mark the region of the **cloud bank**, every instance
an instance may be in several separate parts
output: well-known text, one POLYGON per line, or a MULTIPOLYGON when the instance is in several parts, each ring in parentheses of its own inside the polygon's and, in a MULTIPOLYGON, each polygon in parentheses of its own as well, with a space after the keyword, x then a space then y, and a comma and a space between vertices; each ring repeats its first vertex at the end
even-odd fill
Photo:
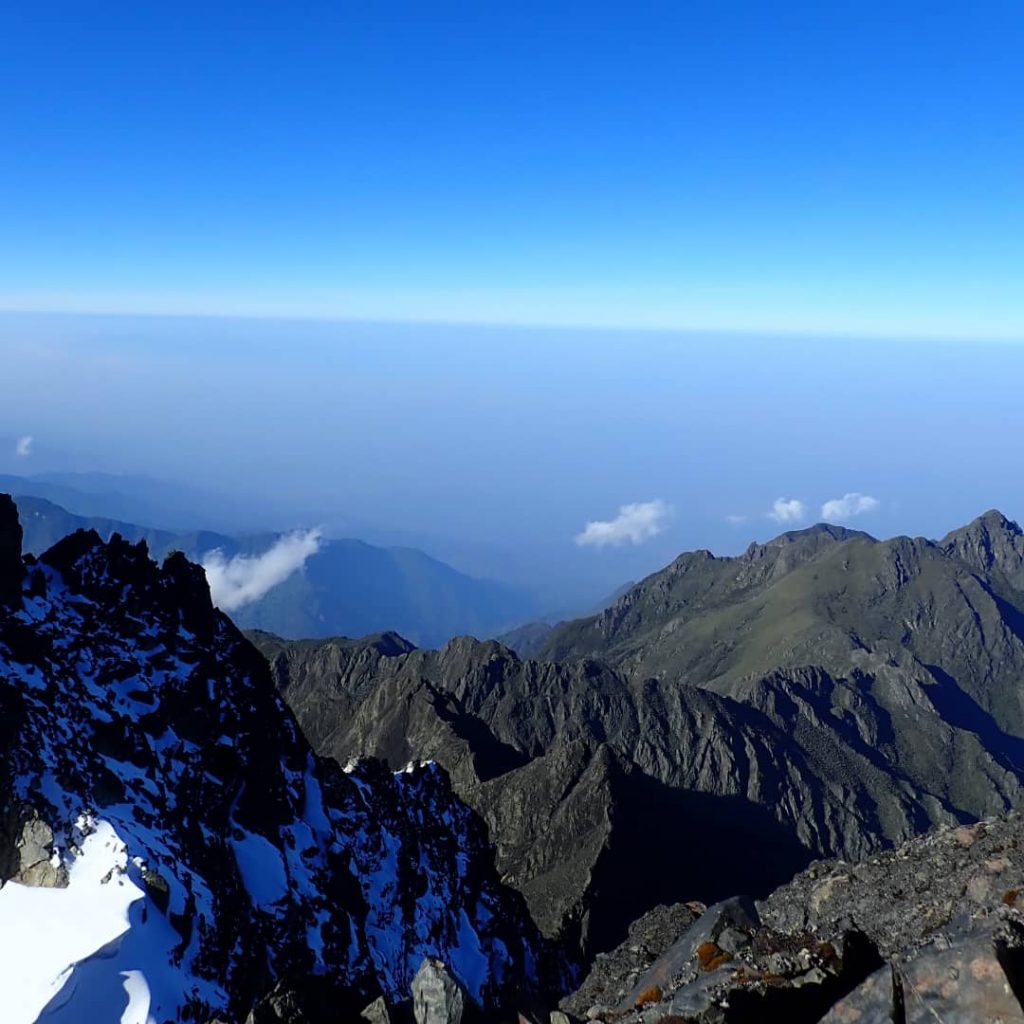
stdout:
POLYGON ((856 492, 846 493, 842 498, 832 499, 824 503, 821 510, 821 516, 823 520, 839 520, 848 519, 877 509, 881 503, 876 498, 856 492))
POLYGON ((617 518, 606 521, 591 521, 586 524, 584 530, 574 538, 577 545, 601 548, 608 546, 618 546, 628 542, 637 545, 659 534, 663 529, 672 509, 663 500, 621 505, 617 518))
POLYGON ((776 499, 768 516, 780 524, 800 522, 804 517, 805 509, 803 502, 797 499, 780 498, 776 499))
POLYGON ((30 456, 32 451, 33 439, 32 435, 26 435, 17 439, 15 446, 16 455, 23 458, 30 456))
POLYGON ((210 588, 213 603, 226 612, 231 612, 257 600, 304 565, 307 559, 319 550, 323 542, 322 532, 319 528, 306 531, 299 531, 283 536, 267 552, 254 556, 237 555, 227 560, 220 548, 207 553, 202 562, 210 588))

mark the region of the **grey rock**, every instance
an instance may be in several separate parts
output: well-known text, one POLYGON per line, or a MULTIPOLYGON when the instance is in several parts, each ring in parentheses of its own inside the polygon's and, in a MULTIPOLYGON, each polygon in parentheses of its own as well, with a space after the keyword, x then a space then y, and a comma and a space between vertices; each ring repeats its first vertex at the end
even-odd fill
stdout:
POLYGON ((369 1024, 391 1024, 391 1016, 386 1002, 383 996, 380 996, 365 1008, 360 1014, 360 1019, 365 1021, 369 1024))
POLYGON ((726 927, 720 934, 717 939, 717 943, 722 950, 729 953, 734 954, 750 943, 750 933, 731 927, 726 927))
POLYGON ((55 855, 53 829, 33 810, 22 826, 16 845, 18 860, 18 868, 12 879, 24 885, 49 888, 62 888, 68 886, 68 871, 64 864, 55 855))
POLYGON ((433 958, 425 958, 412 981, 413 1011, 416 1024, 461 1024, 466 1004, 466 998, 457 980, 452 977, 443 963, 433 958))
POLYGON ((820 864, 798 875, 757 905, 764 922, 779 931, 807 930, 826 935, 852 924, 870 937, 885 957, 897 956, 913 948, 934 943, 937 937, 962 931, 984 906, 1014 905, 1024 887, 1024 817, 1017 811, 971 825, 944 826, 856 865, 855 871, 846 863, 820 864), (987 903, 979 904, 972 881, 984 876, 990 880, 985 887, 987 903), (918 883, 921 874, 929 879, 926 887, 918 883))
POLYGON ((699 1021, 703 1024, 715 1024, 726 1019, 722 1003, 733 976, 732 968, 724 967, 710 973, 700 974, 676 992, 669 1005, 669 1014, 699 1021))

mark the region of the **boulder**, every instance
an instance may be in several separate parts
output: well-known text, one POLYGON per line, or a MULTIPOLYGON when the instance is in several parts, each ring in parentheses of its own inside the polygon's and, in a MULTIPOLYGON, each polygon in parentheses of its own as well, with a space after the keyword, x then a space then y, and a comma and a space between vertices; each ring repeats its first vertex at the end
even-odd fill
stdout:
POLYGON ((55 853, 53 829, 33 809, 23 821, 15 842, 16 854, 16 869, 12 879, 24 885, 45 888, 62 888, 68 885, 68 871, 55 853))
POLYGON ((895 1019, 907 1024, 932 1024, 940 1019, 944 1024, 1024 1024, 1024 1011, 1014 991, 1018 984, 1019 953, 1012 948, 1019 939, 1008 939, 1006 926, 995 930, 990 923, 948 948, 931 947, 922 950, 910 961, 898 961, 880 968, 845 998, 839 1001, 822 1020, 822 1024, 887 1024, 895 1019))
POLYGON ((461 1024, 465 1010, 466 998, 461 986, 451 975, 440 960, 428 957, 423 961, 412 982, 413 1012, 416 1024, 461 1024))
POLYGON ((360 1012, 360 1020, 368 1022, 368 1024, 391 1024, 391 1018, 386 1001, 383 996, 380 996, 360 1012))

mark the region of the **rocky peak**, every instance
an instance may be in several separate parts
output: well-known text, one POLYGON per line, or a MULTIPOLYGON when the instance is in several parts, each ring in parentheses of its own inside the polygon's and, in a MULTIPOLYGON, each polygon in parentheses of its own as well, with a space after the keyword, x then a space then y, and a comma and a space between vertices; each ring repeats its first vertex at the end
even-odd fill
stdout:
MULTIPOLYGON (((61 1005, 59 1021, 89 1018, 98 987, 115 1002, 125 975, 143 979, 149 1001, 142 1018, 176 1022, 219 1019, 236 1024, 265 1003, 309 1007, 302 1024, 353 1018, 379 996, 392 1008, 412 1000, 411 981, 426 956, 443 961, 477 1010, 513 1009, 519 994, 543 990, 549 950, 534 928, 520 896, 499 883, 484 823, 454 796, 446 774, 434 764, 393 773, 372 760, 344 769, 313 754, 274 688, 266 663, 210 600, 202 570, 176 555, 156 566, 144 546, 83 531, 68 537, 34 562, 18 603, 0 613, 0 872, 0 921, 38 917, 43 932, 74 936, 74 959, 56 960, 67 943, 46 943, 33 960, 40 982, 31 1019, 61 1005), (45 902, 33 895, 41 884, 59 888, 45 902)), ((7 960, 0 964, 0 991, 27 984, 7 960)), ((122 1019, 123 1001, 102 1019, 122 1019)))
POLYGON ((944 550, 982 572, 999 571, 1016 590, 1024 590, 1024 532, 1018 524, 1009 519, 997 510, 989 510, 966 526, 950 533, 939 543, 944 550))

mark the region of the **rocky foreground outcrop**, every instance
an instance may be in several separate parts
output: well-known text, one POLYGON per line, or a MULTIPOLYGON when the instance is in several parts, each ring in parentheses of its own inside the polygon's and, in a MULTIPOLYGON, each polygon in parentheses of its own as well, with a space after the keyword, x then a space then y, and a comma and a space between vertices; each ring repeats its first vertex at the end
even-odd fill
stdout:
POLYGON ((356 1019, 374 1004, 384 1016, 411 1017, 414 978, 426 959, 443 962, 470 1012, 504 1016, 565 979, 517 893, 499 883, 484 823, 455 796, 440 766, 416 763, 397 773, 374 761, 343 767, 314 755, 275 688, 263 659, 212 604, 202 570, 174 554, 158 567, 140 545, 85 532, 74 533, 37 559, 14 557, 19 532, 11 503, 0 498, 0 839, 0 1018, 7 1024, 137 1021, 320 1024, 356 1019))
POLYGON ((796 1024, 1021 1024, 1024 1013, 1024 816, 1015 813, 966 826, 945 826, 863 862, 817 862, 759 903, 742 896, 713 905, 669 940, 660 924, 670 911, 664 907, 635 924, 628 941, 609 955, 599 957, 579 991, 565 1000, 562 1007, 576 1018, 649 1024, 755 1024, 772 1020, 796 1024))

